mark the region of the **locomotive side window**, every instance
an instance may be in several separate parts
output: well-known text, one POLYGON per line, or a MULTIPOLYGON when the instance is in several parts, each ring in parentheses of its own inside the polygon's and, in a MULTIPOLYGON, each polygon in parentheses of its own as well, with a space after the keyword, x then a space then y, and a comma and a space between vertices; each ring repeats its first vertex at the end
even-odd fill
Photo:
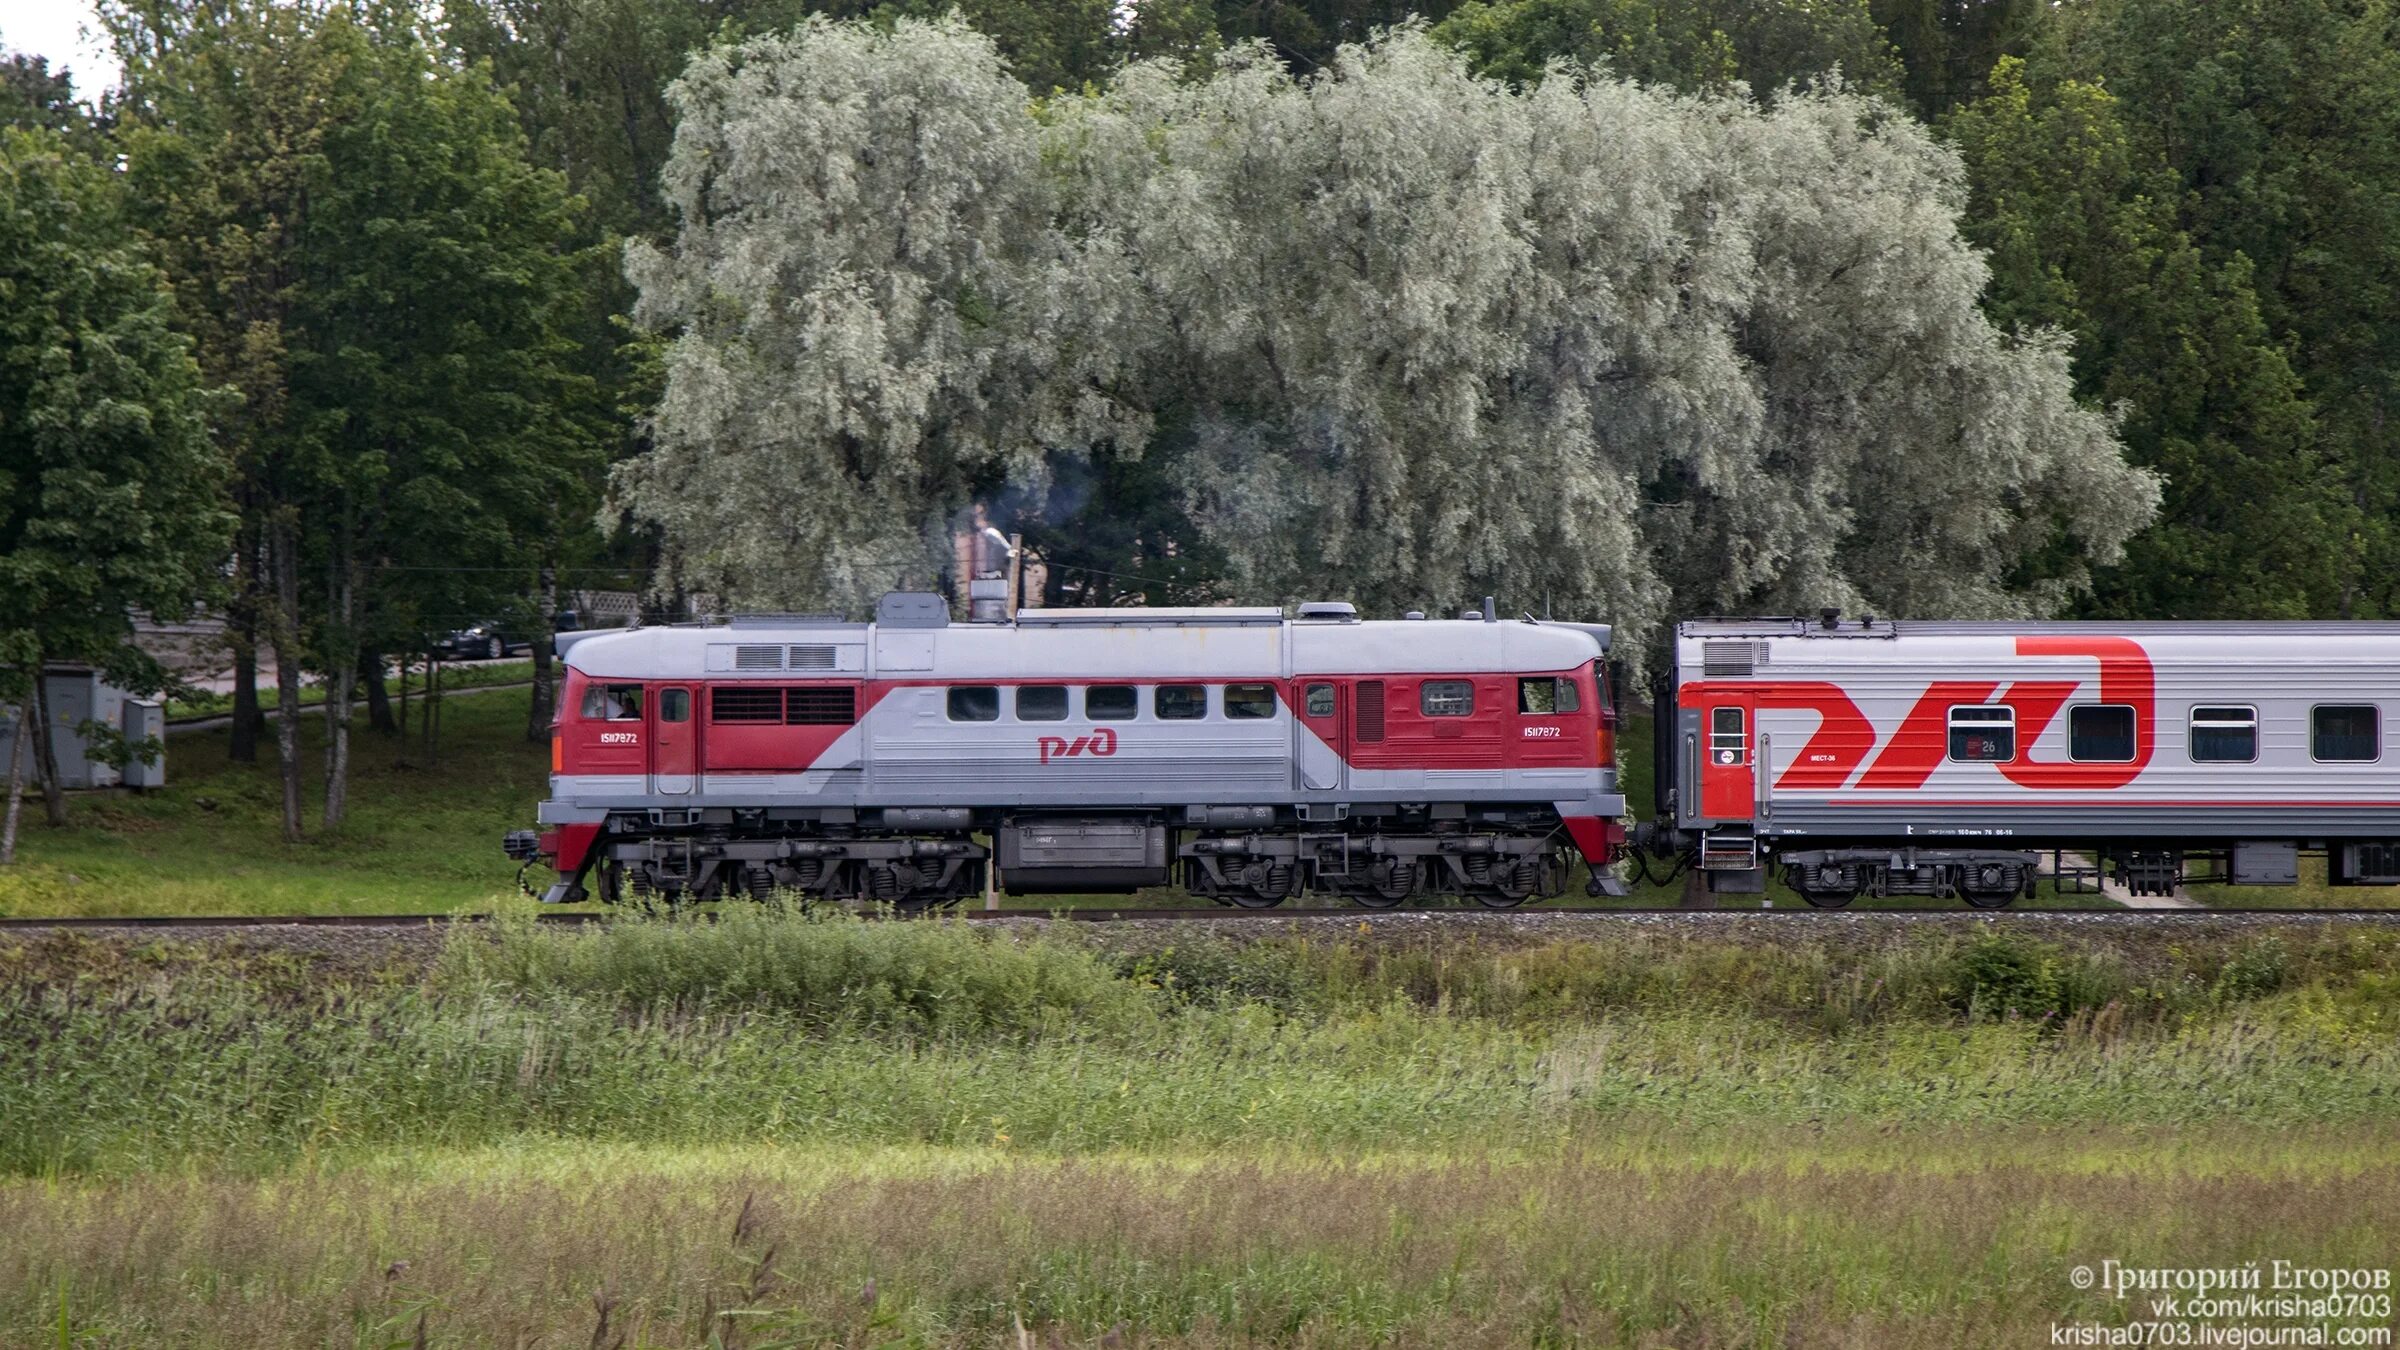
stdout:
POLYGON ((2317 705, 2312 710, 2312 758, 2321 762, 2374 762, 2380 758, 2379 712, 2375 705, 2317 705))
POLYGON ((1315 683, 1306 686, 1305 703, 1306 715, 1313 718, 1333 716, 1336 706, 1334 687, 1327 683, 1315 683))
POLYGON ((2189 758, 2196 763, 2253 763, 2257 756, 2257 713, 2253 706, 2195 706, 2189 712, 2189 758))
POLYGON ((1474 709, 1473 686, 1470 681, 1456 680, 1428 680, 1421 686, 1420 703, 1422 715, 1429 717, 1462 717, 1472 715, 1474 709))
POLYGON ((1232 719, 1266 719, 1275 716, 1276 698, 1272 685, 1263 683, 1245 683, 1226 685, 1224 693, 1225 715, 1232 719))
POLYGON ((1578 688, 1572 679, 1551 677, 1520 678, 1518 696, 1519 710, 1522 715, 1545 716, 1578 712, 1580 704, 1578 688))
POLYGON ((1385 735, 1386 686, 1383 680, 1362 680, 1357 685, 1355 697, 1355 737, 1359 742, 1374 743, 1384 741, 1385 735))
POLYGON ((688 690, 683 688, 670 688, 662 691, 659 701, 659 714, 661 722, 680 723, 690 720, 690 695, 688 690))
POLYGON ((947 691, 947 708, 949 720, 967 722, 989 722, 998 720, 1000 704, 998 688, 990 686, 954 686, 947 691))
POLYGON ((1205 686, 1191 685, 1164 685, 1157 688, 1154 695, 1154 713, 1160 720, 1195 720, 1205 717, 1207 709, 1207 692, 1205 686))
POLYGON ((1085 690, 1085 717, 1090 720, 1132 720, 1138 715, 1138 692, 1133 686, 1097 686, 1085 690))
POLYGON ((848 687, 799 687, 786 690, 787 701, 784 721, 791 725, 849 725, 856 721, 855 691, 848 687))
POLYGON ((2069 759, 2076 762, 2131 762, 2135 757, 2135 709, 2124 705, 2079 705, 2069 709, 2069 759))
POLYGON ((1057 721, 1066 719, 1068 703, 1066 689, 1062 686, 1023 686, 1016 691, 1016 716, 1019 721, 1057 721))
POLYGON ((1948 759, 1954 762, 2011 762, 2014 758, 2015 713, 2013 708, 1982 705, 1951 706, 1948 713, 1948 759))
POLYGON ((642 715, 642 685, 591 685, 586 687, 580 713, 584 720, 639 721, 642 715))
POLYGON ((710 689, 710 720, 715 723, 780 723, 784 717, 783 692, 780 688, 745 685, 721 685, 710 689))

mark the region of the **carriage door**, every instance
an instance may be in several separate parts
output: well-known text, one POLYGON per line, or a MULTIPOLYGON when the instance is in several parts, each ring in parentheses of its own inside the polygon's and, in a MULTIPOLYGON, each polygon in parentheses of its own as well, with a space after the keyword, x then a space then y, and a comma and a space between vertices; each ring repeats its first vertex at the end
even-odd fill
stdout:
POLYGON ((1756 725, 1754 696, 1745 691, 1711 691, 1702 702, 1704 752, 1702 769, 1702 817, 1712 821, 1740 821, 1753 819, 1756 810, 1755 771, 1756 725))
POLYGON ((684 686, 665 686, 656 690, 652 703, 652 791, 662 795, 686 795, 693 790, 696 761, 696 736, 691 688, 684 686))
POLYGON ((1302 790, 1339 790, 1342 786, 1346 749, 1343 731, 1343 701, 1340 684, 1330 680, 1306 680, 1298 682, 1300 715, 1295 718, 1295 756, 1302 790))

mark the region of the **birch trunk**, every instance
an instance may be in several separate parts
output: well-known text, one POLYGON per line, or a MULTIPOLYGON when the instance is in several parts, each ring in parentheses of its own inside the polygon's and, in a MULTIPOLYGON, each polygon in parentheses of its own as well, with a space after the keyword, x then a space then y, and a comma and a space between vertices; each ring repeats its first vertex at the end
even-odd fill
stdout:
POLYGON ((300 690, 297 620, 299 595, 297 541, 289 522, 278 524, 271 549, 276 591, 277 612, 274 616, 278 709, 276 736, 281 782, 283 838, 288 842, 297 842, 303 837, 301 775, 299 758, 300 690))
POLYGON ((16 727, 11 739, 4 819, 0 819, 0 866, 14 863, 22 801, 24 750, 27 738, 32 728, 31 705, 29 700, 17 708, 16 727))

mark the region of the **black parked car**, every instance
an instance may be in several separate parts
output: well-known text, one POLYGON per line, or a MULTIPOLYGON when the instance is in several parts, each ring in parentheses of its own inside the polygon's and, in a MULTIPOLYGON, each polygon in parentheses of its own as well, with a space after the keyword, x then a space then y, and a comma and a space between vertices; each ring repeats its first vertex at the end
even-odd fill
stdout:
MULTIPOLYGON (((489 620, 455 631, 433 645, 434 655, 450 660, 501 659, 510 655, 531 655, 534 637, 512 624, 496 620, 489 620)), ((573 610, 561 610, 554 618, 554 633, 579 632, 585 625, 580 614, 573 610)))

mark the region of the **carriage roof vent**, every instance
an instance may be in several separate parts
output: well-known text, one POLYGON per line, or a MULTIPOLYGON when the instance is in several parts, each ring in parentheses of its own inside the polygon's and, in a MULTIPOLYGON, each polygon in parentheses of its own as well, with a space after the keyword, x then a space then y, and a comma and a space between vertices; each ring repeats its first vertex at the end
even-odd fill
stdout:
POLYGON ((725 616, 725 625, 734 628, 801 627, 844 623, 846 616, 836 613, 812 612, 748 612, 725 616))
POLYGON ((949 607, 940 595, 928 592, 891 592, 882 596, 877 605, 876 622, 885 628, 942 628, 948 626, 950 618, 949 607))
POLYGON ((1343 622, 1356 622, 1358 617, 1355 606, 1347 602, 1316 601, 1300 603, 1295 609, 1296 618, 1303 620, 1319 620, 1343 622))
POLYGON ((1708 641, 1703 643, 1703 677, 1747 677, 1753 675, 1756 664, 1764 658, 1764 644, 1746 641, 1708 641))

